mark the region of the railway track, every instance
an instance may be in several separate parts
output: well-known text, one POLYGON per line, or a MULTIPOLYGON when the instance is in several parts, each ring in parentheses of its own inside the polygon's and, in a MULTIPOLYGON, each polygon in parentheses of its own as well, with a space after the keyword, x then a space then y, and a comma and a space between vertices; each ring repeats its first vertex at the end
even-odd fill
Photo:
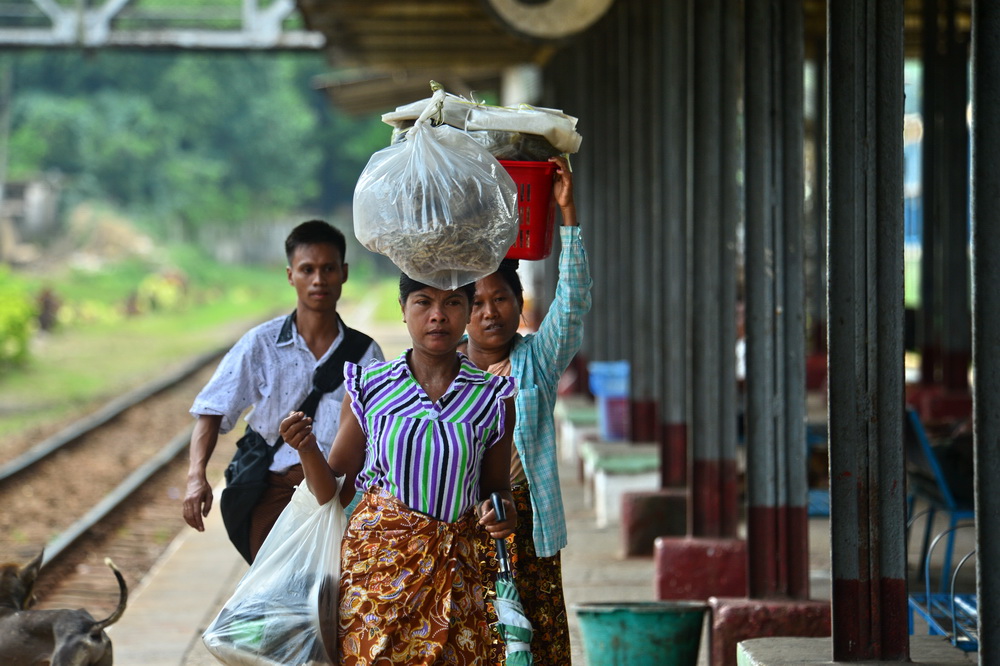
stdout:
MULTIPOLYGON (((208 381, 223 351, 213 351, 110 403, 6 461, 0 461, 0 552, 4 561, 26 562, 45 547, 43 570, 36 588, 37 608, 87 608, 97 617, 109 613, 117 603, 117 583, 103 561, 108 556, 115 562, 133 591, 180 531, 187 528, 181 514, 187 467, 187 452, 193 421, 187 412, 197 392, 208 381)), ((218 454, 209 466, 210 478, 220 478, 229 457, 218 454)), ((220 438, 220 449, 225 449, 225 438, 220 438)))
MULTIPOLYGON (((45 546, 46 561, 36 589, 38 608, 86 608, 97 617, 109 614, 119 601, 116 581, 103 560, 109 556, 122 572, 132 593, 180 532, 190 529, 183 520, 181 506, 185 490, 189 436, 193 421, 187 412, 197 393, 210 378, 224 349, 195 359, 155 381, 113 401, 88 416, 58 428, 46 423, 36 441, 5 440, 0 462, 0 561, 27 562, 45 546)), ((407 347, 406 331, 397 324, 373 325, 370 320, 372 312, 363 308, 351 314, 350 321, 367 322, 365 329, 377 337, 390 358, 407 347)), ((242 427, 220 437, 217 450, 208 467, 209 479, 221 480, 242 427)))

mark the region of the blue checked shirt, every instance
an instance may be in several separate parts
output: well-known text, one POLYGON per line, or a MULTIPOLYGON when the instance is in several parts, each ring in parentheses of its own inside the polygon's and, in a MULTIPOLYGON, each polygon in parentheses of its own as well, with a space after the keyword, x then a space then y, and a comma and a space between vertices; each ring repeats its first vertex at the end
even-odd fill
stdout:
POLYGON ((537 332, 515 338, 510 356, 512 377, 517 379, 519 390, 515 402, 517 415, 514 436, 514 441, 528 480, 533 514, 533 537, 536 554, 540 557, 554 557, 567 543, 567 533, 558 472, 555 423, 553 415, 559 379, 581 346, 583 339, 583 317, 591 308, 591 277, 579 227, 559 226, 562 250, 559 256, 559 274, 555 297, 537 332))

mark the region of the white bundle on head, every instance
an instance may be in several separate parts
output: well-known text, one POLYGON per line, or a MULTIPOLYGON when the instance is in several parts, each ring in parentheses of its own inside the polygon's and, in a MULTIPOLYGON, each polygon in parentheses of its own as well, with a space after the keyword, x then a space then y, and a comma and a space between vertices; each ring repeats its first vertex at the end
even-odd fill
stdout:
POLYGON ((516 238, 518 226, 517 188, 511 177, 489 152, 465 133, 447 125, 433 126, 430 119, 442 108, 445 92, 439 88, 408 134, 407 140, 378 151, 371 157, 356 186, 353 205, 355 235, 367 249, 384 255, 411 278, 441 289, 453 289, 494 272, 516 238))

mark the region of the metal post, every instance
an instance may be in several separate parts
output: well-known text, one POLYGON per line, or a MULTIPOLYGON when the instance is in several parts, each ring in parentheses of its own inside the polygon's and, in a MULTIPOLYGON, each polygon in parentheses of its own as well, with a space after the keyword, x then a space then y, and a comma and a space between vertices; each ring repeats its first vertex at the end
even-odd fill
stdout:
POLYGON ((804 137, 803 116, 804 18, 801 4, 780 3, 782 29, 780 51, 782 95, 779 106, 782 110, 781 166, 782 233, 775 238, 782 243, 775 249, 783 251, 783 297, 780 320, 783 326, 784 386, 784 457, 787 461, 786 496, 781 499, 786 517, 787 538, 783 540, 787 569, 783 590, 792 598, 809 599, 809 565, 807 495, 805 360, 806 347, 804 237, 804 172, 803 155, 804 137))
POLYGON ((737 388, 735 348, 736 344, 737 229, 740 212, 740 200, 737 180, 740 170, 738 136, 738 111, 740 92, 741 53, 739 48, 740 12, 739 0, 723 0, 721 12, 721 34, 718 44, 722 54, 720 89, 720 214, 719 265, 719 342, 720 376, 718 417, 720 432, 720 527, 722 535, 734 537, 738 534, 739 522, 736 458, 737 454, 737 388))
POLYGON ((720 101, 720 58, 719 54, 720 0, 700 0, 694 4, 693 135, 693 199, 692 203, 693 237, 693 294, 691 383, 692 387, 692 422, 691 527, 694 536, 709 537, 721 536, 719 477, 720 449, 718 415, 719 383, 718 304, 719 294, 719 255, 720 207, 719 203, 720 161, 718 112, 720 101))
POLYGON ((875 461, 869 497, 878 497, 876 540, 877 566, 870 570, 879 574, 872 607, 880 613, 878 638, 882 659, 909 661, 909 639, 907 622, 908 600, 907 593, 905 459, 903 442, 904 366, 904 276, 902 140, 903 98, 903 4, 875 1, 875 89, 879 93, 869 98, 874 106, 875 152, 875 218, 876 249, 874 274, 878 302, 875 319, 868 322, 876 328, 877 359, 871 366, 878 380, 878 387, 874 394, 877 419, 868 450, 869 459, 875 461))
POLYGON ((662 99, 662 143, 656 145, 661 155, 655 162, 663 167, 662 186, 654 189, 663 191, 663 227, 662 252, 663 262, 661 286, 664 304, 657 343, 663 346, 665 362, 663 381, 663 425, 661 465, 661 483, 663 487, 682 486, 687 482, 688 414, 688 328, 691 323, 691 310, 688 296, 690 281, 688 206, 689 114, 689 6, 687 2, 669 2, 665 4, 662 38, 664 79, 670 84, 663 86, 662 94, 653 99, 662 99))
MULTIPOLYGON (((652 336, 649 342, 651 364, 649 371, 659 412, 664 416, 655 423, 654 441, 660 443, 660 459, 661 487, 667 487, 664 481, 670 463, 662 426, 670 409, 666 378, 669 372, 668 363, 668 345, 676 343, 665 339, 664 328, 669 319, 670 306, 662 295, 666 286, 661 277, 666 271, 665 260, 665 230, 669 222, 666 212, 666 182, 664 176, 664 148, 666 129, 662 121, 649 124, 647 139, 651 156, 648 165, 649 182, 648 201, 650 220, 646 242, 652 255, 652 266, 648 285, 654 286, 661 297, 652 299, 649 305, 650 321, 652 336)), ((654 72, 659 72, 647 81, 650 96, 662 108, 667 98, 665 94, 669 73, 662 65, 665 60, 664 54, 668 47, 662 38, 665 25, 665 11, 663 3, 654 3, 649 9, 648 24, 650 57, 654 63, 661 63, 660 67, 653 66, 654 72)))
POLYGON ((808 544, 806 506, 805 417, 805 343, 803 235, 803 18, 801 6, 772 0, 754 0, 746 4, 747 40, 747 200, 746 267, 748 335, 747 364, 748 530, 751 596, 808 598, 808 544))
MULTIPOLYGON (((629 153, 623 156, 622 191, 630 194, 622 204, 622 220, 642 221, 642 233, 631 233, 631 261, 622 262, 631 267, 632 283, 632 330, 647 340, 656 337, 653 310, 649 305, 650 279, 656 272, 655 247, 648 236, 651 226, 660 227, 650 203, 653 189, 660 187, 650 176, 657 156, 650 134, 633 130, 646 124, 649 108, 624 95, 627 105, 629 153)), ((653 355, 653 344, 631 345, 630 359, 636 371, 632 373, 631 414, 633 441, 656 442, 659 434, 656 393, 658 385, 653 355)), ((628 81, 628 90, 638 90, 648 85, 649 77, 645 66, 659 47, 660 35, 653 32, 657 27, 651 19, 655 13, 652 8, 640 3, 626 3, 628 32, 624 37, 621 62, 623 80, 628 81)), ((634 225, 617 225, 620 233, 634 225)))
POLYGON ((746 413, 749 583, 751 598, 775 597, 779 589, 778 525, 774 508, 778 505, 778 477, 775 446, 774 317, 775 257, 773 251, 774 244, 775 170, 773 147, 776 140, 771 119, 774 83, 772 46, 774 37, 774 0, 747 0, 745 7, 746 60, 745 109, 746 139, 746 256, 747 406, 746 413))
POLYGON ((908 660, 905 517, 902 430, 903 407, 902 158, 902 4, 876 0, 842 0, 826 5, 829 55, 829 317, 830 372, 829 391, 833 637, 833 661, 908 660))
MULTIPOLYGON (((591 264, 595 269, 596 277, 592 291, 592 309, 586 325, 593 333, 585 337, 592 339, 591 359, 610 359, 610 323, 619 315, 610 294, 614 294, 614 277, 617 271, 601 270, 612 265, 613 256, 608 241, 608 230, 614 228, 608 221, 614 213, 614 205, 611 199, 610 169, 591 164, 589 183, 593 189, 594 203, 593 211, 595 223, 590 235, 593 239, 587 247, 592 256, 591 264)), ((611 75, 607 70, 608 57, 598 57, 598 47, 582 52, 589 71, 587 90, 594 96, 609 92, 607 83, 600 85, 599 81, 607 82, 611 75)), ((584 117, 586 112, 593 117, 594 127, 615 127, 616 108, 611 104, 597 104, 592 101, 579 114, 584 117)), ((588 151, 590 160, 595 160, 614 151, 615 140, 605 132, 594 133, 588 151)), ((601 34, 600 47, 606 54, 609 47, 606 36, 601 34)))
POLYGON ((969 140, 965 100, 968 99, 968 69, 967 44, 960 41, 953 5, 948 13, 947 50, 942 60, 942 66, 947 73, 943 85, 942 132, 943 162, 947 167, 942 175, 942 208, 944 212, 941 228, 941 262, 942 266, 940 312, 942 349, 941 365, 942 381, 945 389, 963 395, 968 395, 969 386, 968 373, 971 354, 968 235, 969 192, 968 153, 969 140))
POLYGON ((765 252, 770 258, 771 274, 763 277, 770 289, 771 306, 765 313, 770 334, 772 355, 767 366, 772 387, 770 416, 771 422, 771 440, 757 442, 756 448, 768 447, 774 467, 772 472, 774 480, 773 504, 765 506, 751 506, 749 515, 755 518, 758 525, 768 527, 767 535, 774 541, 768 549, 775 554, 773 588, 762 592, 768 596, 784 595, 788 572, 788 564, 785 551, 788 541, 787 507, 789 466, 786 442, 786 397, 788 389, 786 381, 787 354, 785 313, 786 255, 784 246, 787 220, 791 212, 785 209, 787 183, 785 181, 787 149, 784 144, 785 134, 784 128, 792 111, 785 107, 783 35, 783 3, 779 0, 769 0, 768 10, 773 26, 768 45, 768 74, 771 80, 770 95, 767 103, 771 144, 766 147, 770 155, 772 184, 768 241, 765 252))
MULTIPOLYGON (((623 343, 617 332, 619 326, 611 323, 626 321, 620 296, 626 283, 620 270, 610 270, 611 265, 620 267, 621 258, 618 229, 608 221, 618 219, 620 198, 618 168, 622 154, 620 139, 613 131, 607 131, 602 141, 604 149, 594 154, 604 156, 605 168, 598 171, 601 175, 598 180, 604 192, 603 218, 600 241, 606 262, 602 264, 605 268, 596 284, 603 283, 603 308, 596 311, 609 315, 602 327, 602 360, 620 359, 623 343)), ((604 32, 605 54, 613 53, 615 57, 598 59, 596 89, 604 100, 602 118, 599 126, 607 128, 617 128, 621 123, 620 93, 624 85, 618 79, 617 61, 620 55, 617 36, 612 29, 604 32)), ((618 25, 616 20, 610 25, 618 25)))
POLYGON ((1000 167, 1000 120, 994 112, 1000 103, 1000 5, 990 0, 974 0, 972 27, 972 268, 972 348, 975 377, 973 388, 976 485, 977 592, 979 607, 979 659, 982 664, 1000 663, 1000 574, 994 564, 1000 560, 1000 539, 996 527, 1000 518, 1000 493, 995 488, 1000 474, 1000 393, 1000 296, 996 287, 1000 282, 1000 263, 996 259, 1000 250, 1000 181, 996 176, 1000 167))
POLYGON ((826 227, 827 183, 826 166, 827 162, 825 137, 827 128, 825 115, 826 103, 826 61, 825 42, 816 57, 816 88, 814 144, 816 169, 814 195, 815 251, 812 259, 815 265, 814 274, 811 339, 813 352, 825 354, 827 350, 826 329, 826 280, 827 274, 826 227))
MULTIPOLYGON (((621 233, 621 226, 611 223, 612 220, 632 220, 630 204, 635 185, 629 181, 629 154, 634 134, 629 131, 628 122, 621 122, 629 117, 630 100, 625 91, 630 88, 627 69, 629 41, 628 7, 620 3, 608 11, 615 16, 611 24, 616 29, 608 30, 610 52, 615 55, 608 59, 602 85, 607 86, 608 94, 604 98, 616 121, 607 123, 603 127, 616 129, 618 133, 608 132, 617 149, 603 154, 608 162, 608 186, 611 204, 606 222, 605 239, 612 253, 614 269, 606 272, 611 287, 608 293, 614 295, 612 311, 614 316, 608 326, 610 360, 629 360, 635 368, 635 345, 629 344, 626 337, 617 334, 622 324, 629 330, 635 331, 631 287, 634 281, 634 258, 630 256, 631 244, 627 236, 621 233), (611 322, 618 322, 618 326, 613 326, 611 322)), ((633 372, 630 380, 633 385, 638 372, 633 372)))

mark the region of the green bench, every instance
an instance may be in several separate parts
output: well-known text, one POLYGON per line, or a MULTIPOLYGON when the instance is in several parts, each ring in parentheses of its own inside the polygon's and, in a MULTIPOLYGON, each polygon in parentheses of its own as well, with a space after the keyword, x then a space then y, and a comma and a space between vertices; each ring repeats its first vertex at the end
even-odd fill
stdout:
POLYGON ((580 444, 587 439, 596 439, 598 435, 598 413, 596 403, 587 396, 566 396, 558 398, 554 410, 554 414, 556 426, 557 442, 560 459, 569 463, 579 463, 580 444))
POLYGON ((658 443, 652 442, 631 443, 623 442, 583 441, 580 446, 580 456, 582 463, 585 488, 585 501, 594 508, 597 527, 603 527, 619 523, 621 516, 622 497, 627 492, 654 490, 660 487, 660 448, 658 443))

